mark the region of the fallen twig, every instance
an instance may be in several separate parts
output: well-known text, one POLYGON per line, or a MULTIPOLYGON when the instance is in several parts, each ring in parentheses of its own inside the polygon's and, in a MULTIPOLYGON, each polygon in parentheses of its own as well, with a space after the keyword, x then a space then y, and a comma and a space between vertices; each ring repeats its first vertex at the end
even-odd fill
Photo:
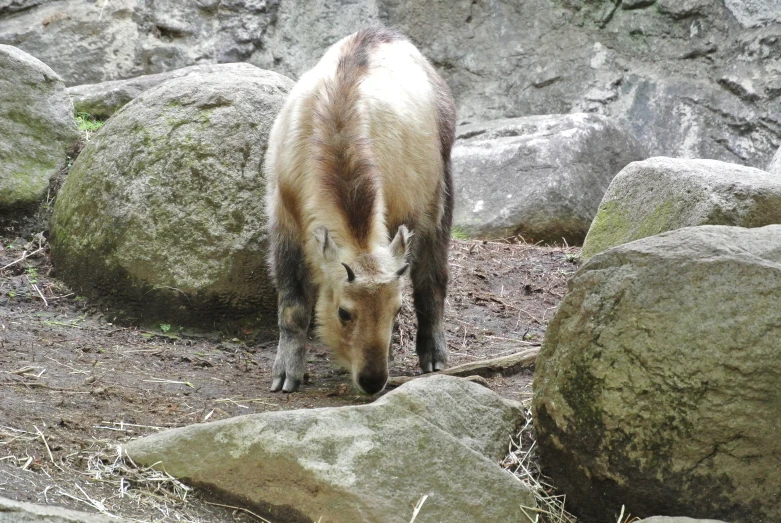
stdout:
POLYGON ((44 444, 51 462, 56 465, 55 461, 54 461, 52 453, 47 441, 44 435, 37 426, 34 426, 35 429, 37 433, 40 437, 44 444))
POLYGON ((30 253, 23 251, 22 257, 9 263, 2 267, 0 267, 0 271, 6 269, 18 263, 20 263, 34 255, 44 250, 44 247, 40 247, 34 251, 30 253))
POLYGON ((398 376, 389 378, 387 386, 392 387, 397 387, 407 382, 417 378, 441 374, 462 377, 473 376, 490 377, 499 374, 505 375, 505 376, 514 374, 533 365, 539 352, 539 347, 530 349, 506 356, 473 362, 467 363, 432 373, 415 376, 398 376))
POLYGON ((428 496, 429 495, 423 495, 419 501, 418 501, 413 510, 413 514, 410 523, 414 523, 415 520, 420 511, 428 496))
POLYGON ((36 283, 33 283, 31 279, 30 281, 29 275, 26 277, 28 281, 32 287, 38 294, 40 296, 44 303, 45 307, 48 307, 48 303, 46 299, 39 288, 36 283))

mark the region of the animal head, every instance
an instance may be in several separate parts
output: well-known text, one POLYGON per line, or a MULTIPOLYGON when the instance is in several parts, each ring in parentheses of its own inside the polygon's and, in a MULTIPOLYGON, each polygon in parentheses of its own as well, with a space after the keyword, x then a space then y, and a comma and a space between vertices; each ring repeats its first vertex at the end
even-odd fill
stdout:
POLYGON ((325 227, 318 228, 314 233, 318 242, 325 282, 320 286, 316 309, 319 338, 333 349, 340 363, 350 370, 354 384, 360 390, 369 394, 377 393, 384 388, 388 377, 388 361, 393 325, 402 303, 402 278, 410 267, 406 260, 411 233, 402 225, 389 245, 379 247, 372 252, 352 257, 348 263, 344 257, 349 254, 338 247, 325 227))

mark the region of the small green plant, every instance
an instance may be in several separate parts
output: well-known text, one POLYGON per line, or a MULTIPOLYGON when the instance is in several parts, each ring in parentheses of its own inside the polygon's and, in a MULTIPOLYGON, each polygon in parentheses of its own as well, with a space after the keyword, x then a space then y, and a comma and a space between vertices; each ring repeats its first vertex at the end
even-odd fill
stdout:
POLYGON ((17 296, 17 295, 15 291, 8 291, 7 294, 10 298, 13 298, 17 296))
POLYGON ((460 240, 464 240, 468 239, 468 236, 464 230, 459 226, 454 226, 451 230, 451 237, 454 239, 460 240))
POLYGON ((37 282, 38 273, 38 269, 34 267, 28 267, 25 271, 29 280, 31 284, 36 284, 37 282))
POLYGON ((162 324, 162 322, 159 326, 162 332, 166 333, 170 331, 171 327, 171 325, 169 324, 162 324))
POLYGON ((105 122, 97 119, 88 113, 82 112, 76 113, 76 121, 79 129, 88 139, 90 135, 98 131, 103 126, 105 122))

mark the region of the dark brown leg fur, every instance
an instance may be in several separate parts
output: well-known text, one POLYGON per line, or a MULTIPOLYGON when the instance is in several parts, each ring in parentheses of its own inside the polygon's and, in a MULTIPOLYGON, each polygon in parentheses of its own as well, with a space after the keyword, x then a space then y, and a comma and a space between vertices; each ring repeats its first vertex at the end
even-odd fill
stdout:
POLYGON ((280 337, 278 349, 273 367, 273 380, 270 391, 293 392, 299 388, 305 371, 307 330, 310 322, 313 296, 310 276, 302 248, 293 235, 282 230, 275 224, 270 229, 272 250, 270 260, 272 272, 278 291, 278 323, 280 331, 280 337))
POLYGON ((423 372, 439 371, 447 366, 448 352, 444 329, 444 306, 448 281, 448 255, 452 217, 453 201, 450 162, 448 157, 444 167, 445 192, 444 197, 444 211, 441 222, 435 232, 428 234, 415 234, 412 243, 412 259, 411 274, 413 286, 413 295, 418 323, 416 342, 416 349, 423 372))

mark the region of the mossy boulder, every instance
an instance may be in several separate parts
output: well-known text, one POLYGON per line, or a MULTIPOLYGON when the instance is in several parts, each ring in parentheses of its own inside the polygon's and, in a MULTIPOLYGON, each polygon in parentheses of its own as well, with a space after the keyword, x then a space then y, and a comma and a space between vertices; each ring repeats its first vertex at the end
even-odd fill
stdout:
POLYGON ((50 178, 65 166, 68 151, 77 143, 79 136, 71 101, 59 76, 45 64, 21 50, 7 45, 0 45, 0 213, 18 209, 30 209, 46 196, 50 178))
POLYGON ((526 506, 529 515, 536 505, 531 491, 496 463, 505 456, 510 435, 516 432, 520 419, 520 406, 475 383, 454 377, 434 376, 405 384, 369 405, 284 411, 242 416, 162 432, 127 443, 126 452, 138 465, 157 466, 212 493, 242 503, 274 521, 296 522, 383 523, 409 523, 414 507, 424 494, 428 496, 415 521, 419 523, 458 522, 532 522, 520 507, 526 506))
POLYGON ((734 522, 781 521, 779 464, 781 460, 781 346, 778 335, 781 318, 781 224, 752 229, 721 226, 689 227, 638 240, 600 253, 584 264, 569 282, 569 289, 548 329, 536 366, 533 408, 543 471, 567 497, 568 507, 583 521, 615 521, 622 505, 634 516, 681 515, 734 522))
POLYGON ((521 235, 528 241, 582 244, 599 204, 613 177, 627 164, 647 157, 645 149, 628 131, 606 117, 592 114, 569 114, 532 116, 459 126, 452 154, 455 194, 454 226, 467 237, 494 238, 521 235))
POLYGON ((210 72, 173 79, 150 90, 119 110, 93 137, 74 164, 58 196, 51 221, 53 259, 60 277, 77 292, 108 299, 113 314, 131 319, 160 320, 206 327, 223 327, 234 321, 275 324, 275 295, 266 270, 265 255, 263 160, 270 128, 293 82, 284 76, 244 64, 231 64, 213 68, 210 72))
POLYGON ((663 232, 689 226, 706 225, 726 225, 744 227, 758 227, 781 222, 781 176, 753 168, 712 160, 690 160, 657 157, 629 164, 613 180, 604 197, 584 243, 582 257, 587 259, 611 247, 663 232))

